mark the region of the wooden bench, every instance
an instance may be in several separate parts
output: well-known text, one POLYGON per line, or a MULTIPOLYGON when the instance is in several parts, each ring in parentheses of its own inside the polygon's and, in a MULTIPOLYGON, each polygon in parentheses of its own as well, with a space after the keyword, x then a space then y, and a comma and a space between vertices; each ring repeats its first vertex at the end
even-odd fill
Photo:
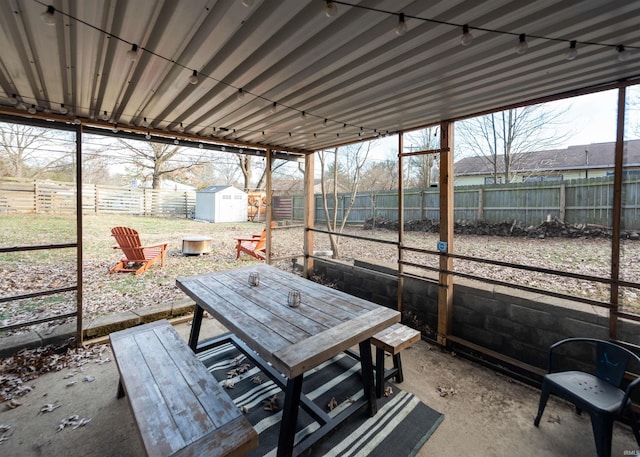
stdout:
POLYGON ((419 331, 402 324, 397 323, 373 335, 371 342, 376 348, 376 394, 378 398, 382 397, 384 389, 384 384, 386 380, 395 377, 395 381, 399 383, 403 381, 403 376, 400 352, 421 339, 421 335, 419 331), (385 352, 390 353, 393 357, 393 368, 386 370, 384 360, 385 356, 385 352))
POLYGON ((110 341, 119 372, 118 398, 127 396, 146 451, 148 456, 241 456, 257 447, 258 441, 257 433, 225 391, 166 320, 162 320, 110 334, 110 341))

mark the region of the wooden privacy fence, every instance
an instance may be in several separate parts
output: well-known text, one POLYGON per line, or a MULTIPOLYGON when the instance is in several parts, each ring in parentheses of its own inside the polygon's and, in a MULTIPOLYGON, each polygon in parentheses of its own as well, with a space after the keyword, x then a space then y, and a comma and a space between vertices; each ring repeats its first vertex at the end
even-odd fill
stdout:
MULTIPOLYGON (((524 226, 537 225, 551 216, 570 224, 592 224, 611 227, 613 189, 613 176, 551 183, 520 183, 484 186, 456 186, 454 193, 454 220, 471 222, 481 220, 492 223, 515 221, 524 226)), ((119 214, 192 218, 195 207, 196 192, 88 185, 83 185, 83 214, 119 214)), ((2 178, 0 182, 0 213, 75 214, 75 183, 2 178)), ((358 192, 347 223, 360 224, 373 217, 398 220, 397 192, 358 192)), ((431 188, 426 190, 405 190, 405 220, 439 220, 439 189, 431 188)), ((622 230, 640 230, 640 175, 625 176, 622 189, 622 230)), ((274 197, 273 207, 275 219, 303 220, 304 200, 302 196, 274 197)), ((318 224, 325 221, 321 195, 315 195, 315 219, 318 224)), ((343 212, 349 201, 349 194, 338 194, 338 219, 342 218, 343 212)), ((329 210, 333 212, 333 201, 329 197, 329 210)))
MULTIPOLYGON (((593 224, 608 227, 612 226, 613 176, 551 183, 520 183, 478 186, 460 186, 454 188, 454 217, 456 221, 474 222, 480 220, 491 223, 514 221, 524 226, 537 225, 551 216, 570 224, 593 224)), ((358 192, 347 222, 353 224, 361 224, 373 217, 396 221, 398 217, 398 194, 394 191, 384 192, 358 192)), ((424 190, 408 190, 404 192, 404 220, 439 220, 439 191, 437 187, 424 190)), ((640 175, 625 176, 622 189, 622 230, 640 230, 640 175)), ((325 217, 321 195, 315 195, 315 222, 325 222, 325 217)), ((292 197, 292 217, 302 219, 302 197, 292 197)), ((338 194, 338 219, 342 218, 349 201, 349 194, 338 194)), ((330 214, 333 210, 333 199, 329 197, 330 214)))
MULTIPOLYGON (((195 206, 196 192, 192 191, 157 190, 142 188, 130 188, 90 185, 82 185, 82 210, 84 214, 120 214, 150 216, 192 217, 195 206)), ((0 213, 23 213, 71 215, 76 213, 76 188, 75 183, 18 179, 14 178, 1 178, 0 183, 0 213)))

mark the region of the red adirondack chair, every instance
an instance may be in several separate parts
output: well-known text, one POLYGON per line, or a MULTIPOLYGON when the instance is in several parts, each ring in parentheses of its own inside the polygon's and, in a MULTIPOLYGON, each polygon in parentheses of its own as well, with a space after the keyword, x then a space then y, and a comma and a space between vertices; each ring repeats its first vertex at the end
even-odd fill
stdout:
POLYGON ((165 265, 166 252, 168 243, 163 243, 155 245, 142 246, 138 232, 132 228, 119 226, 112 228, 111 232, 118 244, 114 249, 122 249, 124 256, 115 266, 110 269, 109 273, 120 272, 132 272, 138 275, 145 271, 159 259, 161 260, 161 266, 165 265))

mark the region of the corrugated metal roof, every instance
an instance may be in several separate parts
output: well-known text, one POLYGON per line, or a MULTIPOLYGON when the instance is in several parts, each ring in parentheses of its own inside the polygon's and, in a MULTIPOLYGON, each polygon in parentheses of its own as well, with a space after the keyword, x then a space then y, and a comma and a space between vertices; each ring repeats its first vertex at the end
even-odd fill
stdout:
POLYGON ((78 118, 144 132, 145 119, 159 133, 223 139, 293 151, 311 151, 526 101, 636 77, 640 72, 639 45, 640 1, 551 0, 450 0, 434 1, 370 0, 337 3, 337 14, 331 18, 324 15, 325 0, 255 0, 250 8, 238 0, 52 0, 54 26, 46 25, 41 18, 47 4, 36 0, 0 1, 0 106, 2 112, 23 115, 30 106, 48 118, 69 121, 78 118), (399 13, 405 13, 408 32, 400 37, 394 31, 399 13), (468 24, 474 39, 470 46, 461 46, 462 24, 468 24), (578 57, 571 62, 563 58, 571 40, 577 40, 578 57), (525 32, 529 50, 521 56, 514 52, 520 34, 525 32), (619 43, 635 53, 624 63, 617 59, 619 43), (195 70, 199 83, 188 83, 195 70), (127 53, 137 46, 135 61, 127 53))

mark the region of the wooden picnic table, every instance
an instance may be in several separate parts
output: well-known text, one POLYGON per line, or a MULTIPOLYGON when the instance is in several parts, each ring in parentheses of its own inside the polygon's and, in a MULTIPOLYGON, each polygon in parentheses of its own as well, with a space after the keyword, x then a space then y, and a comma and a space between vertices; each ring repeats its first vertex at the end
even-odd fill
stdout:
MULTIPOLYGON (((205 310, 217 319, 252 350, 286 377, 284 407, 278 445, 278 456, 294 456, 294 439, 299 406, 307 399, 300 400, 304 373, 354 346, 359 345, 364 394, 371 415, 376 413, 376 400, 373 385, 373 369, 369 339, 379 331, 401 320, 399 312, 350 295, 267 265, 257 265, 248 267, 176 279, 176 284, 197 303, 189 345, 197 351, 201 319, 205 310), (291 290, 299 290, 301 298, 299 307, 288 307, 288 295, 291 290), (259 286, 251 286, 248 280, 250 273, 259 273, 259 286)), ((323 436, 344 419, 322 418, 322 412, 315 411, 313 415, 323 423, 317 437, 323 436)), ((295 454, 298 455, 317 439, 296 447, 295 454)))

